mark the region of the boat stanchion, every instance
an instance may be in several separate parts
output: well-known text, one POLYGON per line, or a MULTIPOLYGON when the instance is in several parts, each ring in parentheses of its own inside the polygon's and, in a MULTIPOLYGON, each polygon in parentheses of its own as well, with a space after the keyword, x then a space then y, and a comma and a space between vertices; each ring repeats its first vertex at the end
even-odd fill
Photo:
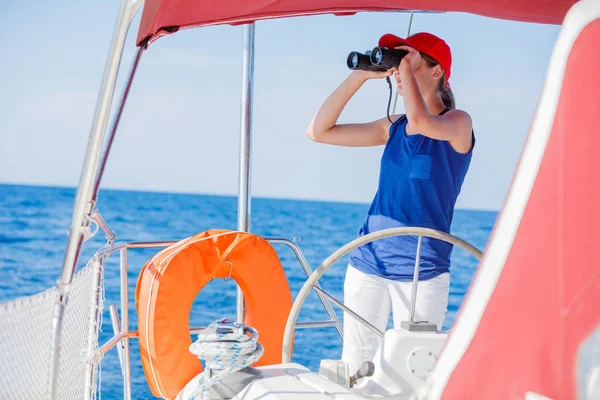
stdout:
MULTIPOLYGON (((121 329, 117 309, 115 305, 110 305, 109 310, 110 316, 113 333, 116 336, 121 333, 121 329)), ((123 348, 122 344, 120 344, 117 352, 118 355, 122 373, 123 371, 123 348)))

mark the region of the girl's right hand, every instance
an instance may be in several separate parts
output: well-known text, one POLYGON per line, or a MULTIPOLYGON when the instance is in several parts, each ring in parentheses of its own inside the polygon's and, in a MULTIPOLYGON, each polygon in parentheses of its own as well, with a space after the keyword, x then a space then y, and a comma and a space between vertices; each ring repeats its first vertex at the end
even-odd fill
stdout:
POLYGON ((366 81, 366 80, 373 79, 379 79, 388 77, 394 74, 397 70, 397 68, 392 68, 386 71, 372 71, 356 70, 352 71, 352 74, 356 75, 356 76, 361 78, 366 81))

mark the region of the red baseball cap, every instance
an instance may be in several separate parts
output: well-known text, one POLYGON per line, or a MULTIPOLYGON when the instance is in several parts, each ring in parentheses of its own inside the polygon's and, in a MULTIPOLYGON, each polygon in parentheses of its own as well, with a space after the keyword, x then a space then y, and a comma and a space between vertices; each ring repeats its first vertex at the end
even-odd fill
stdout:
POLYGON ((443 68, 446 74, 446 80, 448 80, 451 74, 452 57, 450 48, 444 40, 430 33, 422 32, 413 35, 405 39, 399 37, 392 34, 386 34, 381 37, 379 41, 379 46, 382 47, 392 48, 404 45, 410 46, 411 47, 434 58, 443 68))

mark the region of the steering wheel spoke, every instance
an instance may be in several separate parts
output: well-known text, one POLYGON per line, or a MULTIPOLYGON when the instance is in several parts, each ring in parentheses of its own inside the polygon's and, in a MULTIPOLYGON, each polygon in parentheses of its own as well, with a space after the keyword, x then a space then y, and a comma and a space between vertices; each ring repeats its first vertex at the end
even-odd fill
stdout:
POLYGON ((335 304, 346 312, 351 316, 363 324, 379 336, 383 337, 384 333, 362 317, 356 313, 346 306, 341 302, 320 288, 315 285, 314 289, 321 293, 331 300, 335 304))

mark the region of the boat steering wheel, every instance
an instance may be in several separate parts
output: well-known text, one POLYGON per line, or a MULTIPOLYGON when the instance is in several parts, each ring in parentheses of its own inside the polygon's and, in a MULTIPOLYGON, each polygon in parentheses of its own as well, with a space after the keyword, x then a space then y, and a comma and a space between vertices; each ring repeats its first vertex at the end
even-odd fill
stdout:
POLYGON ((397 228, 391 228, 378 231, 362 236, 350 242, 336 251, 325 260, 308 278, 304 284, 294 302, 286 324, 283 341, 283 350, 282 359, 283 363, 288 363, 291 361, 293 348, 293 337, 299 313, 308 295, 313 288, 331 299, 334 303, 342 308, 370 329, 375 330, 379 335, 383 334, 376 328, 344 306, 343 303, 336 300, 316 286, 319 278, 334 264, 351 251, 358 247, 379 239, 397 236, 417 236, 419 241, 417 252, 416 266, 419 262, 421 241, 423 237, 438 239, 456 246, 466 251, 472 255, 479 261, 482 256, 482 252, 471 244, 465 241, 447 233, 432 229, 415 227, 401 227, 397 228))

